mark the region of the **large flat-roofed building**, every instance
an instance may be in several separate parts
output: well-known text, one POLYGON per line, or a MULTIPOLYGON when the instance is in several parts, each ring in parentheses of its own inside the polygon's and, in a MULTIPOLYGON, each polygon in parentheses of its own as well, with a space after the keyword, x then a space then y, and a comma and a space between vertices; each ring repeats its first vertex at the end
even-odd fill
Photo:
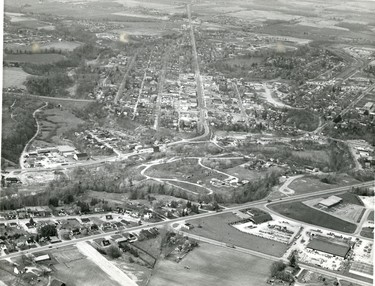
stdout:
POLYGON ((326 253, 340 257, 346 258, 351 247, 350 247, 349 243, 338 241, 332 241, 321 238, 317 237, 319 238, 313 238, 307 246, 307 248, 326 253))
POLYGON ((319 205, 326 207, 328 207, 328 208, 336 205, 340 203, 343 199, 339 197, 335 196, 331 196, 319 202, 319 205))

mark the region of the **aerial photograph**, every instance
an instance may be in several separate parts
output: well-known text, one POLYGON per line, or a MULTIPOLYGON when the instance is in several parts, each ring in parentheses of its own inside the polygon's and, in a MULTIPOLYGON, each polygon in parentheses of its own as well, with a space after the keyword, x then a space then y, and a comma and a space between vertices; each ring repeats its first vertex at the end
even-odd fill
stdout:
POLYGON ((0 286, 327 286, 371 286, 374 282, 375 106, 375 0, 4 0, 1 4, 2 46, 1 113, 0 263, 0 286))

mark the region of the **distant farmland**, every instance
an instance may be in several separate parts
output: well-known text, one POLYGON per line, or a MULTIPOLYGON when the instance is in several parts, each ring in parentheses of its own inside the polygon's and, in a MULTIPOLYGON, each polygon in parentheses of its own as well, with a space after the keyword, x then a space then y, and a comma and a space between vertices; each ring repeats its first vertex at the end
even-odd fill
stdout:
POLYGON ((45 64, 54 63, 65 59, 65 56, 58 54, 6 54, 8 55, 4 55, 4 61, 7 62, 30 63, 37 64, 45 64))

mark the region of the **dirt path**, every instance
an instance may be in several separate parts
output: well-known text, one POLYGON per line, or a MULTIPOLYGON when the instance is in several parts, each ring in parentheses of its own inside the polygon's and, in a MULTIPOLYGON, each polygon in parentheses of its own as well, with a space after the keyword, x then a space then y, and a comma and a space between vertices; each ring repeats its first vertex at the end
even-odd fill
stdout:
POLYGON ((77 242, 77 247, 81 253, 85 255, 92 261, 102 269, 111 279, 124 286, 137 286, 136 282, 131 279, 117 267, 100 254, 97 250, 90 245, 85 242, 77 242))
POLYGON ((22 169, 26 168, 24 166, 24 156, 26 151, 29 147, 29 146, 33 140, 37 137, 40 131, 40 124, 36 117, 36 114, 46 107, 48 106, 48 102, 45 102, 45 105, 37 109, 33 112, 33 117, 37 124, 37 130, 33 137, 28 141, 23 150, 20 157, 19 162, 20 168, 22 169))

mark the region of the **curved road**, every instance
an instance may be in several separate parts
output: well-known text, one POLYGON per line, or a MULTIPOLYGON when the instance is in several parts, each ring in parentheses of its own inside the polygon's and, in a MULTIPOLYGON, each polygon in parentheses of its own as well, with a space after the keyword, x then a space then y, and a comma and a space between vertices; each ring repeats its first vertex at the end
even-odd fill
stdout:
POLYGON ((46 107, 48 106, 48 102, 45 102, 45 105, 35 110, 32 115, 37 124, 37 130, 33 137, 28 141, 23 150, 19 159, 19 164, 21 169, 24 169, 24 156, 26 151, 29 147, 29 146, 33 140, 37 137, 40 131, 40 124, 38 120, 37 119, 36 114, 46 107))

